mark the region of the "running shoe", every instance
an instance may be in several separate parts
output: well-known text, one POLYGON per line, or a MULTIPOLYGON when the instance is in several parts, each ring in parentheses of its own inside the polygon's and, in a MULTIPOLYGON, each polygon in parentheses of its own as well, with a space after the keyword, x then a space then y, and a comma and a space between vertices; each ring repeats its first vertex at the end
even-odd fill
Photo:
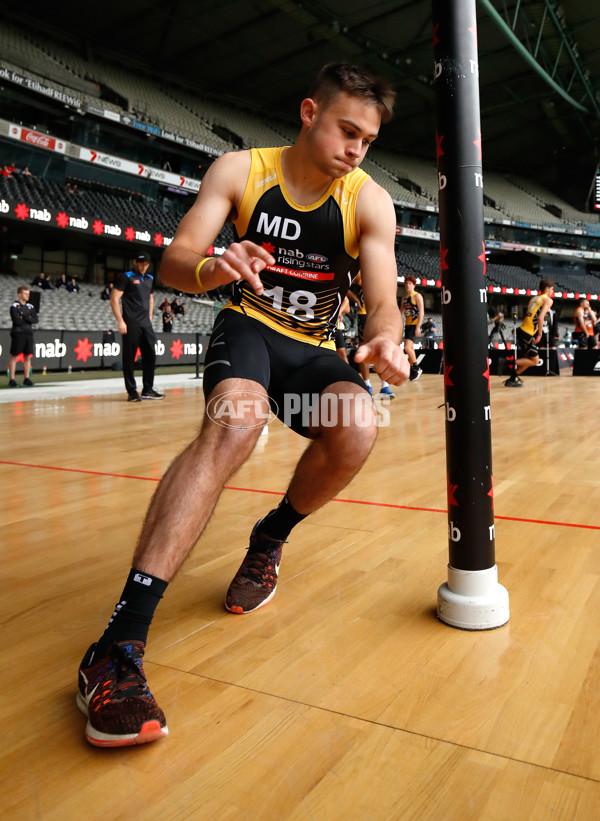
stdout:
POLYGON ((410 372, 409 381, 417 381, 423 372, 421 368, 415 365, 411 367, 410 372))
POLYGON ((18 383, 14 379, 10 379, 8 385, 9 388, 17 388, 19 387, 18 383))
POLYGON ((505 386, 510 387, 523 387, 523 382, 518 376, 514 375, 507 379, 504 383, 505 386))
POLYGON ((371 395, 369 396, 373 396, 373 391, 371 385, 369 385, 365 384, 365 387, 368 392, 371 395))
POLYGON ((33 387, 35 383, 29 378, 25 378, 23 382, 23 386, 26 387, 33 387))
POLYGON ((391 390, 389 386, 383 386, 379 392, 378 397, 383 399, 386 398, 391 400, 395 398, 395 393, 391 390))
POLYGON ((162 738, 168 734, 165 717, 148 688, 142 662, 145 646, 142 641, 122 641, 111 644, 104 656, 96 660, 94 656, 96 644, 92 644, 83 658, 79 671, 79 690, 77 696, 77 706, 88 718, 85 734, 88 741, 93 745, 101 747, 112 747, 127 746, 149 742, 162 738))
POLYGON ((127 402, 141 402, 142 400, 139 394, 137 392, 134 394, 130 394, 129 393, 127 402))
POLYGON ((160 393, 153 389, 143 390, 141 394, 142 400, 150 400, 155 399, 159 400, 165 398, 165 394, 160 393))
POLYGON ((225 602, 226 609, 233 613, 242 614, 251 612, 267 604, 275 595, 279 569, 284 541, 280 541, 258 532, 262 519, 253 527, 246 555, 227 592, 225 602))

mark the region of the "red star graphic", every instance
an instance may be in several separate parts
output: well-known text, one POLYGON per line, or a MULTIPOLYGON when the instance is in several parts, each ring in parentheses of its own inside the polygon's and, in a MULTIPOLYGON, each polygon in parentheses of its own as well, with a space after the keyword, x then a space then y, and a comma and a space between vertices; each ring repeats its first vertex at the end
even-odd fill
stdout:
POLYGON ((436 23, 433 27, 433 46, 437 45, 440 41, 437 35, 439 27, 439 23, 436 23))
POLYGON ((477 46, 477 31, 476 20, 473 20, 473 25, 468 27, 468 31, 474 36, 475 44, 476 48, 477 46))
POLYGON ((24 203, 18 203, 15 210, 17 218, 24 220, 29 217, 29 209, 24 203))
POLYGON ((444 387, 450 386, 454 386, 454 384, 450 378, 450 373, 453 368, 453 365, 444 365, 444 387))
POLYGON ((99 220, 95 220, 93 224, 93 230, 95 234, 100 235, 103 233, 104 229, 104 224, 99 220))
POLYGON ((16 362, 24 362, 24 354, 22 353, 16 357, 16 362))
POLYGON ((133 228, 132 227, 128 227, 125 231, 125 236, 127 240, 132 241, 135 239, 135 232, 133 228))
POLYGON ((473 140, 473 144, 478 148, 479 152, 479 158, 481 161, 482 157, 482 143, 481 132, 479 129, 479 135, 477 139, 473 140))
POLYGON ((446 259, 449 249, 445 249, 440 247, 440 267, 441 271, 448 270, 449 266, 446 259))
POLYGON ((183 353, 183 346, 179 338, 175 339, 170 348, 171 354, 173 359, 178 359, 183 353))
POLYGON ((67 227, 69 220, 67 214, 64 212, 59 212, 56 217, 56 221, 59 227, 63 228, 67 227))
POLYGON ((482 241, 482 254, 478 256, 478 258, 483 264, 483 276, 487 275, 486 274, 486 260, 485 247, 485 243, 486 242, 482 241))
POLYGON ((262 244, 262 248, 268 252, 266 253, 273 254, 275 249, 273 245, 269 242, 263 242, 262 244))
POLYGON ((141 359, 141 351, 139 347, 138 347, 135 354, 134 359, 134 361, 137 361, 140 357, 141 359))
POLYGON ((493 480, 493 476, 491 473, 490 476, 491 487, 487 494, 491 498, 492 502, 492 511, 494 508, 494 497, 493 480))
POLYGON ((164 239, 162 235, 163 234, 157 233, 154 237, 154 244, 159 247, 163 245, 164 239))
POLYGON ((442 148, 442 142, 445 136, 446 135, 438 135, 436 131, 436 159, 445 154, 444 150, 442 148))
POLYGON ((92 343, 89 342, 87 336, 82 340, 78 338, 78 343, 74 350, 77 356, 77 361, 81 361, 86 362, 88 358, 92 356, 92 343))
POLYGON ((487 386, 488 394, 490 391, 490 360, 486 356, 486 360, 487 366, 482 375, 487 379, 487 386))
POLYGON ((458 487, 458 484, 451 484, 448 478, 447 485, 447 494, 448 502, 450 505, 459 506, 454 495, 458 487))

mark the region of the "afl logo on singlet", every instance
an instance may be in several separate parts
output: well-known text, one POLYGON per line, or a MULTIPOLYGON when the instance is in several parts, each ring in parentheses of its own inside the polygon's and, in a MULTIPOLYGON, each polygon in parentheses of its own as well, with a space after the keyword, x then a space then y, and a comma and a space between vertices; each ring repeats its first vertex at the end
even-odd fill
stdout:
POLYGON ((320 254, 310 253, 306 255, 306 259, 311 262, 318 263, 326 263, 329 259, 325 256, 320 254))

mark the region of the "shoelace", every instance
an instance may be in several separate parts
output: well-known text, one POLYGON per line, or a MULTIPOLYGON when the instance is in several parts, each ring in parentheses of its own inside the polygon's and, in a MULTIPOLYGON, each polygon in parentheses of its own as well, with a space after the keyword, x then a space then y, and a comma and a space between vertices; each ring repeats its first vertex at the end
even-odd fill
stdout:
POLYGON ((135 649, 130 653, 126 651, 124 647, 115 644, 113 647, 113 655, 115 679, 115 684, 114 691, 122 698, 144 695, 149 693, 144 673, 142 668, 141 653, 135 649))
POLYGON ((242 571, 242 575, 254 582, 259 582, 273 587, 276 582, 276 574, 273 566, 277 558, 277 555, 281 548, 277 547, 268 552, 263 552, 249 549, 242 571))

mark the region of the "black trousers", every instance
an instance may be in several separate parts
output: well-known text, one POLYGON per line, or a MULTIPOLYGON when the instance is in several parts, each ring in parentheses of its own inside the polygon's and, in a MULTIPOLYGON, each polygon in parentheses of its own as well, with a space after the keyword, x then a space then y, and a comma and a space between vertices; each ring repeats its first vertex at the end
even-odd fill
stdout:
POLYGON ((149 390, 153 388, 156 359, 155 347, 156 337, 152 326, 136 326, 128 325, 126 334, 122 336, 122 350, 123 372, 126 390, 130 396, 138 392, 134 373, 136 353, 139 347, 142 361, 142 390, 149 390))

